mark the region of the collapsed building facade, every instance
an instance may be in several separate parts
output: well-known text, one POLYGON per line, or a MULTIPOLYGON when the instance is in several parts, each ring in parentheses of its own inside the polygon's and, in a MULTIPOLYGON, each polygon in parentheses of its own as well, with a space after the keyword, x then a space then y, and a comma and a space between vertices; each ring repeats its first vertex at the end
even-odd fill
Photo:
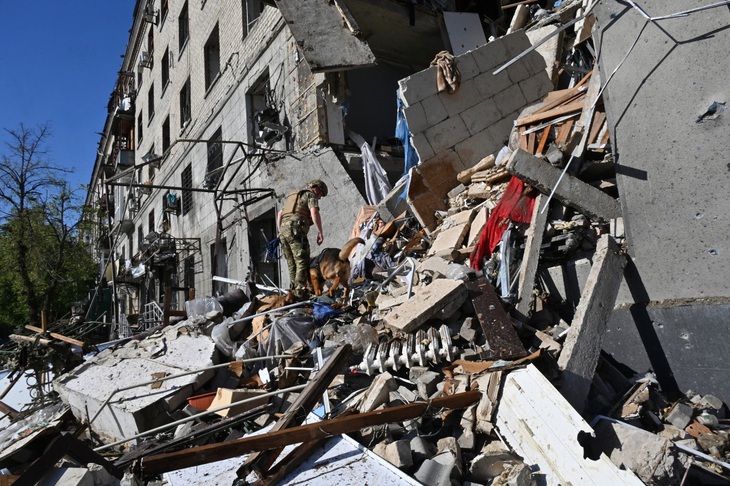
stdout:
MULTIPOLYGON (((518 4, 512 16, 500 16, 481 3, 370 1, 300 2, 188 2, 137 2, 130 39, 94 171, 88 203, 101 207, 99 232, 100 268, 114 295, 115 332, 122 337, 161 324, 147 334, 98 354, 53 383, 59 395, 104 451, 146 437, 103 468, 115 476, 128 466, 139 477, 196 482, 200 473, 225 481, 256 475, 263 481, 303 481, 322 466, 322 478, 337 474, 337 461, 322 458, 335 450, 366 465, 358 478, 408 483, 579 484, 728 484, 727 384, 717 359, 727 347, 721 332, 726 290, 714 269, 723 267, 722 236, 705 222, 723 217, 710 194, 675 185, 697 150, 723 161, 716 139, 728 129, 723 115, 726 89, 713 61, 726 44, 727 4, 669 2, 651 15, 633 2, 550 2, 538 9, 518 4), (353 257, 353 293, 292 305, 278 289, 289 284, 274 257, 264 257, 283 196, 314 178, 326 179, 331 195, 321 201, 327 246, 340 246, 352 235, 366 238, 366 247, 353 257), (676 238, 678 230, 664 215, 680 202, 702 245, 676 238), (680 74, 688 59, 702 59, 702 80, 680 74), (246 296, 232 306, 226 291, 245 283, 246 296), (304 442, 279 463, 271 449, 304 442), (665 89, 675 94, 677 116, 667 116, 665 89), (204 440, 206 434, 231 428, 224 441, 204 440), (669 282, 669 275, 691 275, 693 284, 669 282), (697 143, 667 143, 681 131, 697 143), (105 378, 116 383, 115 390, 94 391, 105 378), (321 463, 299 466, 317 448, 321 463), (268 435, 256 438, 249 429, 268 426, 268 435), (208 426, 203 418, 214 413, 226 418, 208 426), (180 424, 173 437, 154 434, 180 424), (660 238, 676 243, 656 252, 660 238), (399 142, 391 138, 395 127, 406 134, 399 142), (351 432, 361 445, 343 440, 351 432)), ((710 164, 692 168, 720 185, 725 172, 710 164)), ((17 467, 16 447, 0 456, 0 465, 17 467)))

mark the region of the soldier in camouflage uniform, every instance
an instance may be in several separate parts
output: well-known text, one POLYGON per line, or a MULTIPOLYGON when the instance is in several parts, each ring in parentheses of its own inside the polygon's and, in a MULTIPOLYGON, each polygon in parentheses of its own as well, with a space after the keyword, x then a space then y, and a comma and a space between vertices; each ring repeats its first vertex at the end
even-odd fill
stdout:
POLYGON ((307 285, 309 273, 310 255, 310 247, 307 234, 312 223, 317 230, 317 244, 321 245, 324 239, 321 220, 319 212, 318 200, 327 195, 328 191, 326 184, 320 180, 312 180, 305 189, 296 191, 288 195, 285 201, 284 206, 278 213, 277 222, 282 249, 288 265, 290 280, 290 285, 294 292, 295 297, 302 299, 308 297, 307 285))

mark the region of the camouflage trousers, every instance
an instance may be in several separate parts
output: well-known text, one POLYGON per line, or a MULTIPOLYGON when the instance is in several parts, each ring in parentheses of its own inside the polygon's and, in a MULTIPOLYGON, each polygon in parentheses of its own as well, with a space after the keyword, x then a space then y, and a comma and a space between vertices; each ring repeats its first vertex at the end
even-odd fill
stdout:
POLYGON ((310 247, 306 232, 302 227, 298 220, 293 219, 283 221, 280 230, 280 237, 281 247, 288 265, 290 281, 290 287, 296 291, 303 292, 308 288, 310 256, 310 247))

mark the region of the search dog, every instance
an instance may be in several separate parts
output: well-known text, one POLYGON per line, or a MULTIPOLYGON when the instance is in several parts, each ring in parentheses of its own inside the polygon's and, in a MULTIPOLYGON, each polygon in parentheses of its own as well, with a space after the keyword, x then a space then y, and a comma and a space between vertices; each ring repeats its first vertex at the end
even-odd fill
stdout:
POLYGON ((349 255, 358 244, 363 244, 366 242, 361 238, 352 238, 341 249, 331 248, 327 248, 321 251, 319 255, 310 261, 310 281, 313 291, 316 296, 322 295, 322 288, 325 281, 332 281, 332 285, 329 289, 328 294, 331 298, 341 283, 346 297, 349 292, 350 266, 349 255))

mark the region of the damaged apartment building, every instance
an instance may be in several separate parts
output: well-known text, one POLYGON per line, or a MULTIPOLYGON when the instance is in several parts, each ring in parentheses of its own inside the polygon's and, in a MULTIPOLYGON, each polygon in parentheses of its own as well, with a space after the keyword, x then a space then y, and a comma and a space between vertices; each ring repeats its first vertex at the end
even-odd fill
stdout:
MULTIPOLYGON (((229 278, 287 288, 288 274, 266 256, 266 243, 276 236, 275 216, 285 196, 315 178, 327 181, 331 194, 321 202, 326 246, 340 246, 346 239, 339 229, 348 225, 368 196, 360 146, 374 144, 380 154, 381 188, 396 182, 404 171, 404 150, 393 138, 396 122, 398 80, 424 69, 445 45, 438 1, 412 3, 387 1, 292 2, 223 1, 137 1, 129 41, 110 104, 86 203, 99 209, 97 243, 101 274, 113 302, 113 319, 129 332, 127 325, 146 327, 159 322, 189 297, 189 288, 202 295, 227 293, 229 278)), ((472 11, 453 18, 453 30, 477 26, 485 43, 478 12, 483 7, 471 6, 472 11)))
POLYGON ((723 141, 727 131, 727 67, 718 62, 727 51, 730 0, 669 0, 658 5, 610 0, 499 2, 428 0, 284 0, 268 1, 156 0, 136 2, 129 42, 112 97, 87 200, 98 223, 93 239, 100 264, 96 303, 109 301, 110 341, 93 344, 71 323, 25 327, 35 335, 12 335, 19 357, 0 396, 0 408, 15 422, 0 434, 0 468, 18 484, 69 484, 66 474, 103 484, 300 484, 305 483, 451 485, 619 484, 669 486, 730 483, 730 390, 726 376, 728 302, 725 187, 728 173, 723 141), (316 178, 326 181, 330 194, 320 201, 326 248, 360 240, 350 259, 351 277, 340 294, 337 282, 306 300, 294 299, 274 247, 277 214, 286 195, 316 178), (15 410, 2 399, 25 372, 35 374, 40 395, 29 408, 15 410))

